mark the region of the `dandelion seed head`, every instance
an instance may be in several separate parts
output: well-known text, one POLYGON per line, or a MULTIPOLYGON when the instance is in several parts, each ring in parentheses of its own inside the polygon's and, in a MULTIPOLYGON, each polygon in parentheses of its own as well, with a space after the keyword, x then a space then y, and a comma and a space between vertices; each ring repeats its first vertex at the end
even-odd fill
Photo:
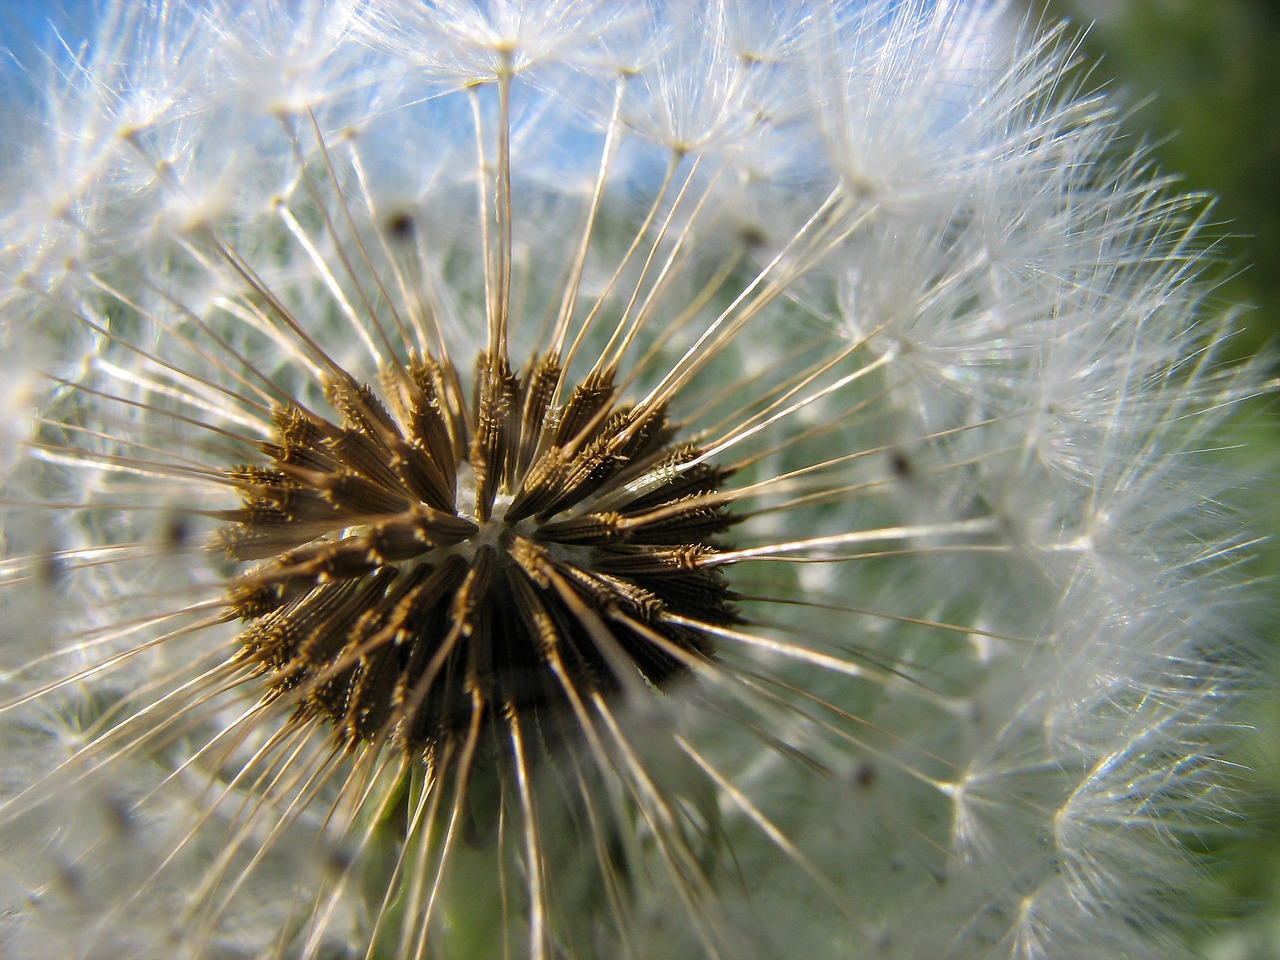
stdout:
POLYGON ((1020 33, 997 5, 942 2, 608 4, 591 2, 109 4, 86 45, 48 56, 49 85, 4 181, 0 282, 6 377, 1 399, 0 720, 1 950, 25 956, 249 957, 1009 957, 1177 957, 1174 910, 1197 881, 1184 842, 1229 808, 1223 749, 1236 694, 1244 523, 1224 505, 1236 480, 1201 454, 1258 378, 1217 358, 1231 321, 1215 319, 1200 205, 1117 143, 1118 113, 1072 78, 1070 37, 1020 33))

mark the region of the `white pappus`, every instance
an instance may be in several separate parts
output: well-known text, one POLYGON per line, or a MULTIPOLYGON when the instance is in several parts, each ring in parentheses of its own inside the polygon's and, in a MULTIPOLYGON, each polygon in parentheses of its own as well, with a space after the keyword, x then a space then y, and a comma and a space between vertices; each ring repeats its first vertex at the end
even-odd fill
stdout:
POLYGON ((1243 654, 1231 610, 1247 593, 1238 565, 1250 531, 1220 501, 1238 480, 1202 450, 1260 378, 1216 355, 1231 325, 1213 306, 1197 202, 1120 145, 1113 105, 1080 87, 1068 33, 1020 29, 1001 5, 944 0, 613 2, 606 0, 156 0, 103 5, 87 41, 30 68, 42 91, 7 155, 0 201, 0 337, 3 343, 0 604, 0 955, 18 957, 367 958, 822 957, 1055 959, 1177 957, 1181 907, 1198 878, 1185 844, 1229 807, 1225 747, 1243 654))

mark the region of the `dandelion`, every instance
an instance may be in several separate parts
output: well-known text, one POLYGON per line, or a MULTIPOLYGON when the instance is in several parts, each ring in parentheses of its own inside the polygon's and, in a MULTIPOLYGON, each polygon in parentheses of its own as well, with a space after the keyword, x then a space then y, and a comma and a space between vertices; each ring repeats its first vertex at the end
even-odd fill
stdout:
POLYGON ((1175 956, 1174 920, 1195 876, 1181 841, 1219 814, 1237 553, 1245 538, 1216 505, 1225 482, 1195 455, 1234 401, 1257 389, 1249 373, 1216 363, 1196 204, 1117 146, 1113 108, 1074 85, 1064 35, 1023 36, 992 6, 954 2, 669 3, 631 8, 595 0, 272 3, 109 4, 91 42, 62 57, 5 177, 2 649, 3 951, 21 957, 1138 957, 1175 956))

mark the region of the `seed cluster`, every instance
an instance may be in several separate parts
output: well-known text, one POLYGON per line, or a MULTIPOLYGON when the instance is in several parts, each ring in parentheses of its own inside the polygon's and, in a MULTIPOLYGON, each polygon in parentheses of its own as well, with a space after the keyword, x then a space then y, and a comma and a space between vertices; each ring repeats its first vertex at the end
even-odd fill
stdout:
POLYGON ((339 743, 392 741, 408 751, 430 750, 478 721, 489 722, 513 709, 540 722, 563 713, 577 697, 614 692, 629 684, 660 685, 712 653, 709 639, 674 620, 732 623, 731 595, 714 565, 715 537, 734 523, 721 487, 731 471, 702 462, 698 446, 678 443, 663 405, 620 405, 611 372, 593 372, 559 403, 563 372, 555 356, 542 357, 526 383, 503 361, 481 356, 470 405, 453 364, 415 353, 406 362, 386 366, 380 377, 385 406, 373 389, 335 368, 326 386, 335 420, 293 405, 275 411, 275 440, 259 444, 265 462, 227 471, 244 504, 223 514, 222 544, 232 560, 257 563, 229 588, 229 616, 242 620, 241 653, 264 675, 272 697, 291 697, 301 718, 328 720, 339 743))

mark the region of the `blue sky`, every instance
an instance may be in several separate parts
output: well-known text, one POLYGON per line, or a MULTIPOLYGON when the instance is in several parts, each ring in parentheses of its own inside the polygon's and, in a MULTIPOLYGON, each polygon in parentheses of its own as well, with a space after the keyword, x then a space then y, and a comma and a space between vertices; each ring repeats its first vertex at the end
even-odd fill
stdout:
POLYGON ((73 30, 78 26, 82 29, 91 21, 96 4, 90 0, 0 0, 0 48, 11 54, 21 55, 35 46, 47 42, 53 35, 52 23, 57 23, 64 33, 73 30))
POLYGON ((34 37, 45 36, 48 32, 50 19, 63 21, 67 11, 88 12, 90 5, 84 1, 48 0, 0 0, 0 36, 8 48, 21 41, 29 41, 34 37))

